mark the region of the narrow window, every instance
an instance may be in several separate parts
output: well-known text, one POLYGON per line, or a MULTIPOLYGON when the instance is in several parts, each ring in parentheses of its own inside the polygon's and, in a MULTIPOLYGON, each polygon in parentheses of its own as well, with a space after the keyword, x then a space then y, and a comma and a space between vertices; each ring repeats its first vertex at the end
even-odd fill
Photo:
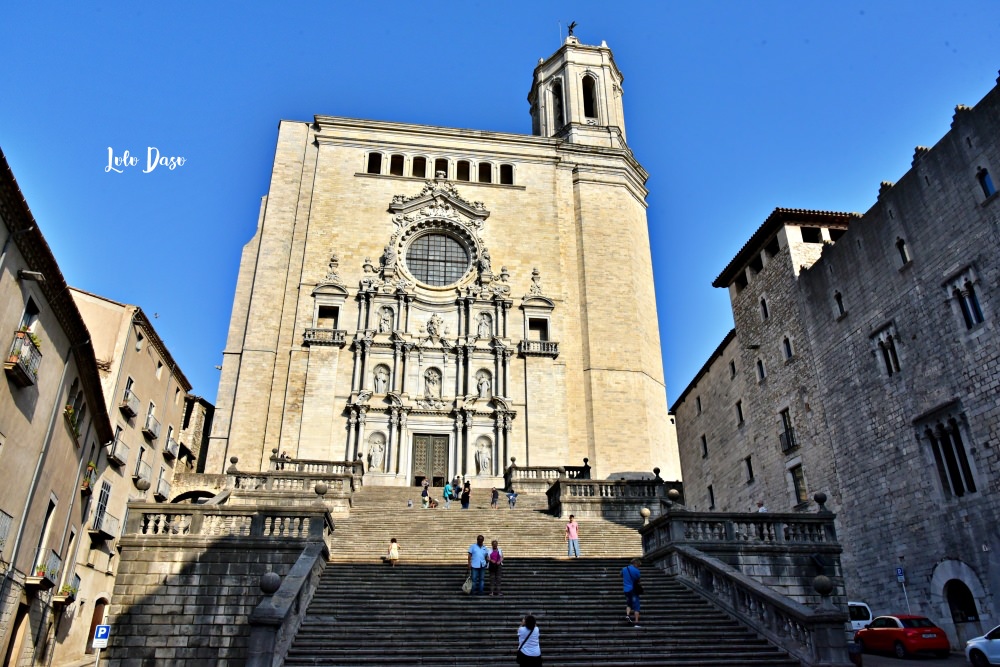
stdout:
POLYGON ((548 321, 541 318, 530 318, 528 324, 529 340, 545 341, 549 341, 548 326, 548 321))
POLYGON ((29 297, 25 305, 25 308, 19 325, 19 329, 25 331, 34 331, 39 318, 40 311, 34 301, 29 297))
POLYGON ((792 358, 793 354, 792 346, 789 338, 787 336, 783 338, 782 346, 785 360, 788 360, 792 358))
POLYGON ((478 168, 478 181, 482 183, 492 183, 492 164, 487 162, 479 163, 478 168))
POLYGON ((781 446, 782 452, 787 452, 793 450, 796 445, 789 408, 779 412, 781 423, 781 431, 779 434, 779 441, 781 446))
POLYGON ((910 257, 907 249, 905 241, 901 238, 897 238, 896 242, 896 246, 902 265, 906 265, 910 261, 910 257))
MULTIPOLYGON (((51 520, 56 508, 56 501, 54 496, 50 498, 44 518, 42 528, 36 549, 37 557, 37 565, 48 566, 49 562, 49 554, 47 553, 51 526, 51 520)), ((53 577, 57 573, 51 573, 53 577)))
POLYGON ((701 414, 702 412, 702 404, 700 396, 696 396, 696 410, 697 414, 701 414))
POLYGON ((766 374, 764 365, 761 359, 756 359, 756 365, 758 380, 758 382, 763 382, 766 378, 766 374))
POLYGON ((162 374, 163 364, 162 362, 158 360, 156 366, 156 377, 158 380, 161 379, 162 374))
POLYGON ((754 473, 752 461, 752 454, 745 457, 744 461, 746 472, 747 479, 747 483, 752 483, 754 480, 754 473))
POLYGON ((368 154, 367 166, 366 173, 371 174, 381 174, 382 164, 382 154, 373 152, 368 154))
POLYGON ((551 88, 552 110, 552 115, 555 129, 558 130, 565 124, 562 86, 560 81, 555 81, 551 88))
POLYGON ((736 365, 734 360, 729 361, 730 378, 731 380, 735 378, 736 374, 736 365))
POLYGON ((412 162, 411 173, 413 177, 422 178, 426 178, 426 170, 427 162, 425 157, 415 157, 412 162))
POLYGON ((700 437, 702 453, 702 458, 708 458, 708 453, 707 438, 704 434, 700 437))
POLYGON ((457 163, 456 176, 456 180, 463 181, 470 181, 470 162, 462 160, 457 163))
POLYGON ((736 288, 737 292, 739 292, 746 288, 748 284, 748 280, 745 271, 740 271, 738 275, 734 279, 734 284, 736 288))
POLYGON ((966 280, 961 289, 956 288, 953 294, 960 306, 967 329, 970 329, 984 321, 983 313, 974 286, 970 280, 966 280))
POLYGON ((956 497, 961 497, 968 493, 973 493, 977 491, 966 449, 962 440, 957 421, 953 417, 927 426, 924 432, 924 437, 930 444, 943 489, 946 494, 956 497))
POLYGON ((760 310, 763 321, 769 319, 769 312, 766 300, 763 296, 760 300, 760 310))
POLYGON ((843 299, 841 294, 838 290, 834 295, 834 298, 837 310, 838 317, 843 316, 847 313, 844 306, 843 299))
POLYGON ((737 418, 738 425, 742 425, 744 422, 744 416, 742 406, 742 401, 737 401, 735 405, 735 409, 737 418))
POLYGON ((142 333, 137 331, 136 336, 135 351, 141 351, 144 343, 144 337, 142 333))
POLYGON ((103 526, 103 522, 109 502, 112 488, 109 481, 103 480, 95 512, 93 522, 93 529, 100 530, 103 526))
POLYGON ((979 168, 977 172, 977 179, 983 192, 986 197, 990 197, 996 193, 996 189, 988 170, 981 168, 979 168))
POLYGON ((712 485, 708 485, 707 489, 709 500, 709 509, 714 509, 716 505, 714 490, 712 485))
POLYGON ((596 107, 596 82, 594 78, 588 75, 583 77, 584 116, 587 118, 593 119, 597 118, 596 107))
POLYGON ((404 156, 397 154, 390 156, 390 175, 403 176, 404 172, 404 156))
POLYGON ((763 261, 762 257, 758 253, 749 261, 748 267, 754 274, 758 274, 763 268, 763 261))
POLYGON ((888 334, 878 340, 878 346, 888 375, 891 376, 900 371, 900 367, 898 357, 895 346, 895 340, 892 334, 888 334))
POLYGON ((435 160, 435 175, 434 173, 435 178, 441 178, 448 179, 449 167, 448 160, 444 158, 439 158, 435 160))
POLYGON ((808 492, 803 469, 801 464, 793 466, 789 469, 789 473, 792 479, 796 504, 800 505, 808 503, 808 492))
POLYGON ((513 166, 509 164, 504 164, 500 166, 500 184, 511 185, 514 183, 514 173, 513 166))

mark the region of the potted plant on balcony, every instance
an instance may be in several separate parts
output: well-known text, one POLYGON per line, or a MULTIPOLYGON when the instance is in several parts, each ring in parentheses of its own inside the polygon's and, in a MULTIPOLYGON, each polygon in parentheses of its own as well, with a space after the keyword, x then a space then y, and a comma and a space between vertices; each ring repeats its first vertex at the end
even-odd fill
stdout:
POLYGON ((35 566, 35 576, 39 578, 45 578, 48 573, 48 569, 46 565, 41 563, 35 566))
POLYGON ((94 482, 96 478, 96 463, 89 461, 86 468, 81 484, 81 491, 85 493, 90 493, 94 482))
POLYGON ((26 326, 22 326, 19 330, 19 332, 23 333, 32 343, 37 350, 41 351, 41 342, 39 337, 32 331, 26 326))

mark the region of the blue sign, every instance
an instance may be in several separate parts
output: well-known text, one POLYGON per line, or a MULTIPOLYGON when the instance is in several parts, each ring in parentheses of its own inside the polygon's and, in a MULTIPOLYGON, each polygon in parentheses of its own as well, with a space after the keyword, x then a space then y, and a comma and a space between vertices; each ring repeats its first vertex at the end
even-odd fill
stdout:
POLYGON ((905 582, 905 572, 903 567, 896 567, 896 574, 897 582, 901 583, 905 582))
POLYGON ((96 626, 93 644, 93 648, 107 648, 111 628, 110 625, 99 625, 96 626))

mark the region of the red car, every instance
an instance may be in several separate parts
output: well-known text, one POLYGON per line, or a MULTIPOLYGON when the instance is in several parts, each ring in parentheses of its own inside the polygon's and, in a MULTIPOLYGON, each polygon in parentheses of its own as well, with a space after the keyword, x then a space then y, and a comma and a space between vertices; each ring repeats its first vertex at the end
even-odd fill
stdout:
POLYGON ((893 653, 899 659, 914 653, 930 652, 940 657, 946 657, 950 652, 950 642, 945 632, 926 617, 906 614, 900 614, 891 616, 877 616, 864 628, 857 631, 854 640, 866 651, 893 653))

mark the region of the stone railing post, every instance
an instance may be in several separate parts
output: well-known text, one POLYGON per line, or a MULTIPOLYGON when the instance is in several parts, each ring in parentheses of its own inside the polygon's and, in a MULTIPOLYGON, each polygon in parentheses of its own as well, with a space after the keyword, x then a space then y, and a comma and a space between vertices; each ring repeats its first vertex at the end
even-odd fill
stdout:
POLYGON ((261 604, 256 608, 249 619, 250 631, 247 653, 246 667, 272 667, 277 634, 284 620, 282 615, 275 613, 272 597, 279 589, 281 584, 281 577, 273 572, 268 572, 261 577, 260 588, 265 597, 261 604))

